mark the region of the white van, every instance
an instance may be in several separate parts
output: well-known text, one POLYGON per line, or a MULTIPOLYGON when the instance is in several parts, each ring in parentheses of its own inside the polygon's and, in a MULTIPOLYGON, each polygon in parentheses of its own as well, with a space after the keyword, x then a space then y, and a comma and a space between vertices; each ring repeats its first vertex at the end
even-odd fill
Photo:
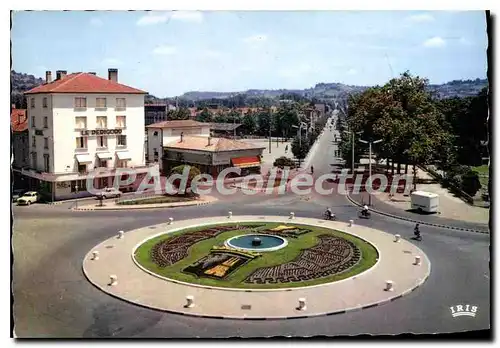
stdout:
POLYGON ((439 205, 439 197, 437 194, 423 191, 415 191, 411 193, 411 209, 425 212, 430 213, 437 213, 439 205))

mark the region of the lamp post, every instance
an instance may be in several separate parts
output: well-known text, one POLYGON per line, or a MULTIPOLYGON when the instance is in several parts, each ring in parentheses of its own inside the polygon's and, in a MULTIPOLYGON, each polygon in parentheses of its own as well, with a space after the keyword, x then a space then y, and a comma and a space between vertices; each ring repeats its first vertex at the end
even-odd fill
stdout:
MULTIPOLYGON (((78 194, 78 189, 79 189, 78 185, 75 185, 75 196, 79 195, 78 194)), ((75 202, 75 207, 77 210, 78 206, 78 197, 76 197, 75 202)))
MULTIPOLYGON (((358 140, 361 142, 367 144, 369 144, 369 177, 371 181, 372 171, 372 167, 371 163, 372 159, 372 144, 376 144, 382 142, 382 139, 381 139, 374 141, 368 141, 360 139, 358 140)), ((371 194, 369 191, 369 206, 371 206, 371 194)))

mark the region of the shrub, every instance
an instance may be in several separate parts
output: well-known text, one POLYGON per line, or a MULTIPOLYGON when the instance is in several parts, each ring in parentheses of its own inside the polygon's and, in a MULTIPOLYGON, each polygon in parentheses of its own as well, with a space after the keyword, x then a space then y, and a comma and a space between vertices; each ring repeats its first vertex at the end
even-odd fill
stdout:
POLYGON ((273 166, 283 169, 286 167, 288 167, 292 169, 295 168, 295 162, 291 159, 285 156, 283 156, 278 158, 274 161, 273 166))
POLYGON ((473 197, 481 187, 478 174, 477 172, 470 170, 466 174, 462 175, 461 180, 460 186, 462 190, 468 194, 473 197))

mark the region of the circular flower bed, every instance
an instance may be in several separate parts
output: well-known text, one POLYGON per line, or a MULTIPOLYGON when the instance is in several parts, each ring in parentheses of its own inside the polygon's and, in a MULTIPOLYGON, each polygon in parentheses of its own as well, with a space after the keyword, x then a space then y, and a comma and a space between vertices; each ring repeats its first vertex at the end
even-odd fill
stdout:
POLYGON ((199 227, 162 235, 146 241, 137 248, 134 255, 137 262, 148 270, 166 278, 209 286, 237 288, 254 288, 261 289, 309 286, 341 280, 358 274, 372 267, 378 260, 377 250, 369 243, 352 235, 325 228, 305 225, 255 222, 238 224, 233 223, 199 227), (224 246, 224 241, 236 236, 255 233, 280 236, 288 240, 288 245, 280 250, 263 253, 245 251, 224 246))

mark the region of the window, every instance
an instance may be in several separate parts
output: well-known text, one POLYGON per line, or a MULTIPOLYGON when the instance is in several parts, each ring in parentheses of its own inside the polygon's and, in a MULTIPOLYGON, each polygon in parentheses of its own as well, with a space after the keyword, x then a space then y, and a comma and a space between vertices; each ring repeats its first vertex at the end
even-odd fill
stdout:
POLYGON ((44 149, 48 149, 49 148, 49 144, 48 139, 46 136, 44 139, 44 149))
POLYGON ((125 128, 126 126, 126 117, 124 116, 116 116, 116 128, 125 128))
POLYGON ((77 108, 86 108, 87 106, 86 102, 86 98, 84 97, 75 97, 75 103, 74 107, 77 108))
POLYGON ((43 124, 44 128, 48 128, 48 118, 46 115, 44 118, 43 124))
MULTIPOLYGON (((78 172, 82 174, 86 173, 87 171, 87 164, 78 164, 78 172)), ((78 186, 80 186, 79 184, 78 186)))
POLYGON ((87 149, 87 138, 85 137, 77 137, 76 140, 76 148, 79 149, 87 149))
POLYGON ((117 146, 126 146, 126 135, 118 135, 117 138, 117 146))
POLYGON ((36 147, 36 136, 32 136, 32 147, 36 147))
POLYGON ((126 107, 126 99, 124 98, 116 98, 116 109, 125 109, 126 107))
POLYGON ((49 156, 48 154, 44 154, 44 171, 46 172, 50 172, 50 165, 49 156))
POLYGON ((96 98, 96 108, 104 108, 108 107, 106 105, 106 98, 96 98))
POLYGON ((31 153, 32 157, 32 167, 35 169, 37 169, 37 153, 35 152, 33 152, 31 153))
POLYGON ((32 116, 31 119, 32 128, 36 128, 35 117, 36 116, 32 116))
POLYGON ((103 168, 107 168, 108 164, 108 161, 106 160, 100 160, 99 163, 99 167, 103 168))
POLYGON ((35 108, 35 99, 33 96, 30 100, 30 106, 31 108, 35 108))
POLYGON ((43 108, 47 108, 48 103, 47 102, 47 97, 43 97, 43 108))
POLYGON ((158 135, 158 131, 155 131, 153 134, 154 137, 157 137, 158 135))
POLYGON ((107 146, 107 137, 105 136, 98 136, 97 139, 97 146, 100 148, 106 148, 107 146))
POLYGON ((86 129, 87 127, 86 117, 75 117, 75 121, 76 123, 75 128, 78 129, 86 129))
MULTIPOLYGON (((87 191, 86 184, 87 180, 74 180, 76 181, 71 181, 71 192, 87 191)), ((85 171, 86 169, 86 164, 85 166, 85 171)))
POLYGON ((96 121, 96 127, 100 129, 101 128, 106 129, 107 127, 107 117, 105 116, 97 116, 96 121))

